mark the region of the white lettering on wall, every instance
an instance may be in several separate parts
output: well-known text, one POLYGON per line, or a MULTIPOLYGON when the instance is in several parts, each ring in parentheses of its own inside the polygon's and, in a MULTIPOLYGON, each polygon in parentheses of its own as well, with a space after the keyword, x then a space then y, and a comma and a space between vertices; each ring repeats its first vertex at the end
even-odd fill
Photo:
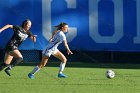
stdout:
POLYGON ((114 7, 115 11, 114 9, 115 15, 114 13, 115 17, 114 17, 115 19, 114 20, 115 24, 114 22, 115 27, 114 25, 115 29, 114 34, 111 36, 102 36, 99 34, 98 27, 98 3, 101 1, 99 0, 89 0, 89 32, 90 30, 89 35, 96 43, 117 43, 123 36, 123 0, 112 0, 114 4, 114 7))
MULTIPOLYGON (((43 36, 48 40, 49 40, 52 34, 51 28, 52 30, 51 25, 51 2, 54 0, 42 0, 42 24, 43 36)), ((75 27, 69 27, 69 33, 66 34, 68 42, 72 41, 77 35, 77 28, 75 27)), ((65 0, 67 4, 67 8, 76 8, 76 0, 65 0)))
POLYGON ((134 37, 134 44, 139 43, 140 43, 140 0, 136 0, 136 7, 137 11, 136 9, 137 13, 137 35, 138 36, 134 37))

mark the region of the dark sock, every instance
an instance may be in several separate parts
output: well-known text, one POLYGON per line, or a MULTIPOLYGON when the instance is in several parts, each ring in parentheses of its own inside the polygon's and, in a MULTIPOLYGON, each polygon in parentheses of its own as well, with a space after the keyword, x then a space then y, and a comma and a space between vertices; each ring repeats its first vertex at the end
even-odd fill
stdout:
POLYGON ((10 70, 15 66, 21 62, 22 62, 23 58, 17 58, 13 61, 12 62, 6 69, 6 70, 10 70))
POLYGON ((0 72, 2 70, 10 64, 2 63, 0 66, 0 72))

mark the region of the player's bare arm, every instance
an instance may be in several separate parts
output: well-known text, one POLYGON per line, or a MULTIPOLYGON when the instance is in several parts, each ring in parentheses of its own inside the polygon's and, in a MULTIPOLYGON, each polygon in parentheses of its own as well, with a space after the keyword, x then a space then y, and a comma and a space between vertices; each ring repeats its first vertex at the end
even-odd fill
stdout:
POLYGON ((5 30, 9 28, 13 28, 13 25, 10 25, 8 24, 6 25, 0 29, 0 33, 5 30))
POLYGON ((64 40, 64 45, 67 50, 68 55, 73 54, 69 48, 68 43, 67 45, 67 40, 64 40))

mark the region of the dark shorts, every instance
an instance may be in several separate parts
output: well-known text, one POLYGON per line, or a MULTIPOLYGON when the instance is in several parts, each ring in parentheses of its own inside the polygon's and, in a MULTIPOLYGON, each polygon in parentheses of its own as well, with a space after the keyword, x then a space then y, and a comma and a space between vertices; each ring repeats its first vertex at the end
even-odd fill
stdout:
POLYGON ((11 52, 9 51, 17 50, 19 48, 16 46, 7 46, 5 49, 6 52, 11 52))

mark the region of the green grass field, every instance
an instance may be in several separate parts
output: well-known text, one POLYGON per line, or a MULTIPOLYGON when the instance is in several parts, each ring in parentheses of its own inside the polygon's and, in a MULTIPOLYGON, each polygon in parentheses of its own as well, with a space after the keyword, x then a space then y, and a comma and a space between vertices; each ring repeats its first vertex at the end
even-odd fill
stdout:
POLYGON ((13 76, 7 76, 4 71, 0 71, 0 93, 140 93, 140 71, 139 69, 140 65, 138 64, 134 65, 128 64, 130 65, 110 65, 111 70, 112 69, 116 72, 116 77, 112 79, 108 79, 105 77, 105 73, 108 68, 106 68, 106 67, 88 63, 88 64, 83 63, 81 64, 77 64, 72 66, 72 64, 68 64, 68 65, 65 69, 64 73, 68 75, 70 77, 66 78, 57 78, 57 73, 59 68, 53 65, 53 66, 44 67, 44 68, 40 70, 40 72, 36 74, 36 79, 32 80, 27 77, 27 74, 35 67, 33 66, 18 66, 14 68, 11 72, 13 76))

